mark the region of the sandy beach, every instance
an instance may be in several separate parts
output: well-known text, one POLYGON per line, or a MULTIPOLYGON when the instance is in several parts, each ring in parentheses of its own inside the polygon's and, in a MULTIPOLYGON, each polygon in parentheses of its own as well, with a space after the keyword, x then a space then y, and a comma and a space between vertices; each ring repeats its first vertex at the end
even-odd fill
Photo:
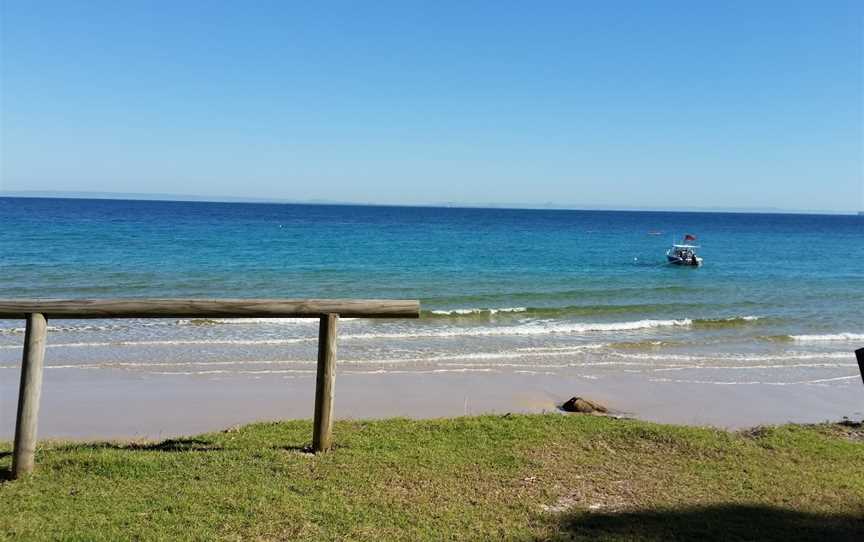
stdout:
MULTIPOLYGON (((612 408, 639 419, 669 423, 741 428, 755 425, 838 420, 844 416, 861 418, 864 410, 864 392, 859 379, 842 386, 798 385, 736 385, 653 382, 639 375, 618 374, 614 377, 591 379, 568 373, 523 375, 483 373, 395 374, 337 374, 335 412, 337 419, 360 419, 392 417, 432 418, 489 413, 523 412, 530 413, 557 411, 557 405, 575 394, 601 401, 612 408)), ((109 371, 64 373, 46 370, 40 419, 40 438, 156 438, 218 430, 252 421, 312 418, 314 377, 273 375, 268 377, 171 375, 133 376, 120 371, 109 371)), ((0 438, 11 439, 16 407, 18 371, 5 370, 0 385, 0 438)))

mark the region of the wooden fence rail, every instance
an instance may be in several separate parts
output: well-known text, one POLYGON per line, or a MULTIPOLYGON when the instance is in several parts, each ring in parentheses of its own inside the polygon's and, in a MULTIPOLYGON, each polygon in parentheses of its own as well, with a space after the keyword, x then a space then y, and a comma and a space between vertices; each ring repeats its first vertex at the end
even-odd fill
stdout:
POLYGON ((409 300, 308 299, 304 300, 280 299, 121 299, 35 300, 0 299, 0 319, 24 319, 27 314, 40 313, 48 319, 139 318, 220 318, 319 317, 329 314, 337 314, 343 317, 370 318, 419 318, 419 301, 409 300))
POLYGON ((320 319, 313 431, 313 452, 329 450, 332 439, 332 418, 335 371, 337 327, 339 317, 374 318, 419 318, 420 302, 413 300, 310 299, 306 300, 272 299, 142 299, 46 300, 0 299, 0 319, 25 319, 26 323, 12 463, 12 477, 17 478, 33 470, 37 436, 37 427, 43 368, 48 326, 47 321, 51 319, 176 318, 278 318, 291 317, 320 319))

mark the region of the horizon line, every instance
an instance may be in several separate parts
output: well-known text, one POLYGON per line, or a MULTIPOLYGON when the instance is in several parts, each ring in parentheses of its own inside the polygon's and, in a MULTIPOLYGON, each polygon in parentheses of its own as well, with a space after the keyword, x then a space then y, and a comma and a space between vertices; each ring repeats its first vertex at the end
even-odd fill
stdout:
POLYGON ((585 211, 658 212, 695 212, 741 214, 796 214, 858 216, 864 215, 864 211, 848 211, 793 209, 770 207, 694 207, 674 210, 662 207, 638 206, 594 205, 583 206, 564 204, 533 204, 481 202, 466 203, 448 202, 426 203, 387 203, 343 201, 322 199, 296 200, 285 198, 246 197, 236 196, 212 196, 157 193, 35 190, 0 190, 0 198, 111 200, 116 201, 152 201, 175 202, 226 203, 348 206, 439 208, 488 209, 510 210, 585 211))

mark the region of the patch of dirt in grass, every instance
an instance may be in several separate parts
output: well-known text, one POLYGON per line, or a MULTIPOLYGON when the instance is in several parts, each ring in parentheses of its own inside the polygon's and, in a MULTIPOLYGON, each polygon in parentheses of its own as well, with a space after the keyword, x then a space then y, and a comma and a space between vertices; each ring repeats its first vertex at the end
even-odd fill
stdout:
POLYGON ((626 500, 619 495, 612 494, 608 494, 598 491, 587 492, 582 489, 575 489, 561 496, 553 504, 541 504, 540 509, 544 512, 551 514, 557 514, 569 511, 578 507, 592 512, 602 510, 606 512, 612 512, 625 509, 630 504, 626 500))
POLYGON ((833 426, 835 433, 845 438, 854 442, 864 442, 864 421, 855 422, 850 420, 844 420, 834 425, 833 426))
POLYGON ((749 428, 739 431, 739 434, 745 437, 745 438, 758 439, 762 438, 768 435, 771 431, 771 427, 763 426, 758 426, 749 428))
MULTIPOLYGON (((801 427, 810 428, 832 437, 837 437, 856 442, 864 442, 864 421, 856 421, 848 419, 834 423, 807 424, 801 427)), ((758 426, 746 429, 737 432, 744 437, 758 440, 768 436, 775 428, 771 426, 758 426)))

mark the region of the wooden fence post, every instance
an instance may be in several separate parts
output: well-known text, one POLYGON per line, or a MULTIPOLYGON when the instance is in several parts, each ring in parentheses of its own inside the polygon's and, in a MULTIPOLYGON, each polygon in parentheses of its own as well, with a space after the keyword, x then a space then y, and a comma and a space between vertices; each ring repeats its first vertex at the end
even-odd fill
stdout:
POLYGON ((338 314, 328 314, 320 317, 317 369, 317 373, 312 448, 315 453, 329 450, 331 445, 333 418, 333 401, 335 374, 336 347, 338 314))
POLYGON ((46 318, 40 313, 27 314, 22 363, 12 463, 12 478, 16 479, 32 471, 34 467, 34 457, 37 439, 37 428, 47 330, 46 318))

